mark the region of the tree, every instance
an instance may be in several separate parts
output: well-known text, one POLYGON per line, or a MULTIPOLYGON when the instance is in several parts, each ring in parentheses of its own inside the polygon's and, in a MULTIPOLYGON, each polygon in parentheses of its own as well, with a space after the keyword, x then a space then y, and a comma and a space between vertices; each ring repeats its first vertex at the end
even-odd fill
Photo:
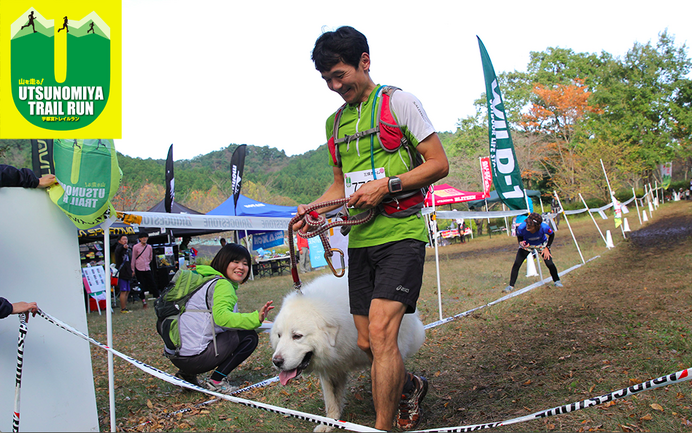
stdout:
POLYGON ((547 175, 551 177, 553 184, 569 197, 574 197, 578 192, 580 187, 576 175, 576 166, 578 162, 578 152, 582 141, 575 138, 579 131, 580 120, 588 113, 599 113, 599 109, 588 104, 591 93, 581 79, 574 79, 572 84, 535 85, 533 92, 536 98, 528 113, 523 114, 523 120, 520 124, 524 131, 542 138, 534 141, 535 147, 535 157, 544 167, 547 175))
POLYGON ((687 49, 685 45, 676 48, 673 36, 664 31, 660 34, 656 45, 649 42, 645 44, 635 43, 621 61, 600 72, 602 82, 594 97, 594 102, 603 108, 603 115, 593 118, 590 126, 595 134, 612 139, 616 142, 632 147, 635 151, 634 155, 645 163, 645 175, 653 172, 657 164, 671 160, 676 152, 675 141, 688 140, 690 135, 689 101, 684 97, 691 83, 687 77, 692 69, 692 63, 687 56, 687 49))

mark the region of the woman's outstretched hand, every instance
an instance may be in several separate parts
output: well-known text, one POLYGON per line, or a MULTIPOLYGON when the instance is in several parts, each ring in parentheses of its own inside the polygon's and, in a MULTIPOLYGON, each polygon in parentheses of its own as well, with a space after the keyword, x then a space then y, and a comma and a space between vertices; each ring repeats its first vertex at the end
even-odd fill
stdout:
POLYGON ((275 308, 275 307, 271 305, 274 301, 270 300, 262 307, 260 308, 259 313, 259 318, 260 322, 263 322, 270 311, 275 308))

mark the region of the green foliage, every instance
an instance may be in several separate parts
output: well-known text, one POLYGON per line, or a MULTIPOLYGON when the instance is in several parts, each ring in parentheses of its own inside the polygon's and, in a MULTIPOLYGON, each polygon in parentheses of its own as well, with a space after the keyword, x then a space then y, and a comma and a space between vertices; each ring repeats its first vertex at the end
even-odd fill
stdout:
POLYGON ((9 139, 7 140, 0 140, 0 163, 10 165, 19 168, 32 168, 31 153, 31 142, 27 139, 9 139))

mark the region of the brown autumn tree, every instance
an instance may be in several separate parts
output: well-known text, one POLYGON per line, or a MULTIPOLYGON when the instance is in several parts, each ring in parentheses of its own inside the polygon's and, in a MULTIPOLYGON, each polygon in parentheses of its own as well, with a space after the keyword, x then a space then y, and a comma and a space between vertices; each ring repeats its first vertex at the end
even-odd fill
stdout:
POLYGON ((579 180, 577 174, 577 166, 579 162, 579 152, 584 143, 583 137, 579 136, 581 120, 589 113, 600 113, 599 108, 589 105, 589 99, 592 94, 580 79, 575 79, 571 84, 535 85, 533 91, 535 99, 528 113, 523 114, 523 119, 520 125, 527 133, 536 137, 532 153, 538 162, 543 166, 546 175, 550 176, 552 184, 569 197, 575 197, 580 189, 579 180))

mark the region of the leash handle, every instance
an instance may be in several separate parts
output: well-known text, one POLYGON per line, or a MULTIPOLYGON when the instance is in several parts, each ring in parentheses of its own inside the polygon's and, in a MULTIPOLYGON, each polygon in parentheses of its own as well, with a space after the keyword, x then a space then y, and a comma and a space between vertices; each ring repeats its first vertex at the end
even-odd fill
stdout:
POLYGON ((303 215, 296 215, 289 223, 288 232, 291 266, 291 271, 294 283, 294 288, 300 291, 302 285, 297 268, 297 261, 295 255, 295 249, 293 239, 293 225, 299 221, 303 220, 310 231, 306 233, 298 232, 296 235, 306 239, 311 237, 320 236, 325 252, 325 257, 330 268, 335 276, 342 277, 345 272, 345 260, 343 251, 331 248, 329 242, 326 232, 334 227, 343 226, 351 226, 370 222, 376 215, 375 207, 357 216, 360 218, 344 219, 340 221, 334 221, 325 225, 326 218, 315 210, 336 205, 344 205, 349 202, 349 198, 339 199, 312 204, 307 207, 303 215), (342 271, 338 272, 333 266, 331 259, 335 251, 341 254, 342 271))

